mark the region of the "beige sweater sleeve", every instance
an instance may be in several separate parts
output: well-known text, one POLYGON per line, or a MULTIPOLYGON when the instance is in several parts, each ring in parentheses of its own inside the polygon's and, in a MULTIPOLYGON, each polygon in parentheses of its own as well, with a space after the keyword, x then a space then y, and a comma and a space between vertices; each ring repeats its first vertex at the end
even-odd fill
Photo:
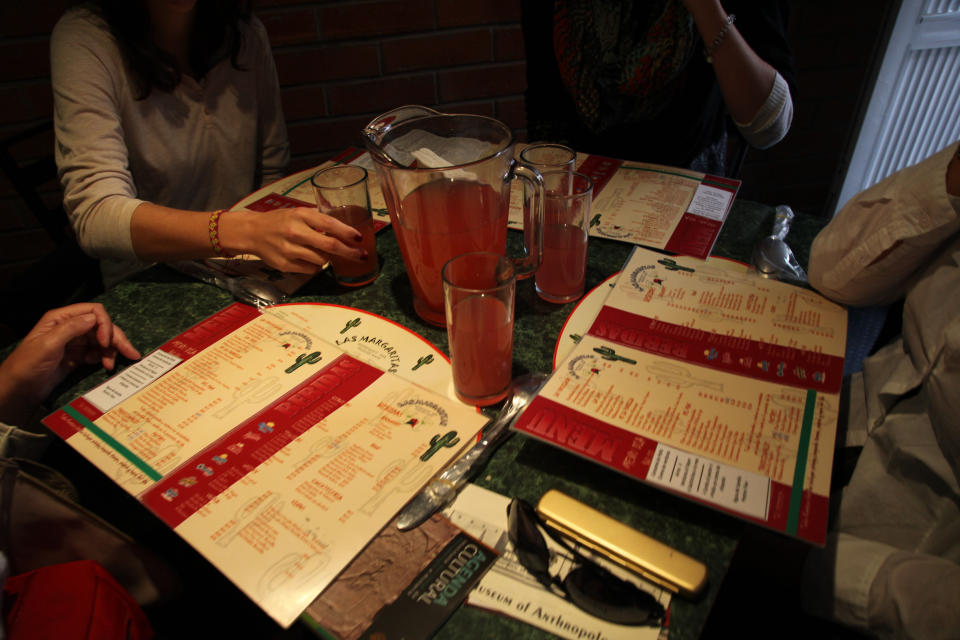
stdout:
POLYGON ((51 77, 53 89, 56 142, 55 154, 64 195, 64 206, 82 248, 89 254, 100 257, 135 258, 130 233, 130 220, 136 207, 141 203, 130 171, 120 114, 120 101, 127 90, 126 79, 116 46, 108 34, 80 11, 67 12, 54 29, 51 40, 51 77))

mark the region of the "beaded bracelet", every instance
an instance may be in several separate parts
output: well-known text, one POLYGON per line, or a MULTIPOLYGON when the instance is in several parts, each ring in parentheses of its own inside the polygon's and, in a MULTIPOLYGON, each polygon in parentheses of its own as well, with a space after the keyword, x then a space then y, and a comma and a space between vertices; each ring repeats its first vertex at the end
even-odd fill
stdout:
POLYGON ((728 16, 725 23, 720 30, 714 39, 710 47, 704 49, 704 54, 708 64, 713 64, 713 56, 717 49, 724 39, 734 22, 736 18, 735 14, 730 13, 728 16))
POLYGON ((224 256, 226 255, 222 248, 219 237, 219 220, 222 214, 226 212, 225 208, 211 212, 210 219, 209 218, 208 231, 209 239, 212 247, 217 255, 224 256))

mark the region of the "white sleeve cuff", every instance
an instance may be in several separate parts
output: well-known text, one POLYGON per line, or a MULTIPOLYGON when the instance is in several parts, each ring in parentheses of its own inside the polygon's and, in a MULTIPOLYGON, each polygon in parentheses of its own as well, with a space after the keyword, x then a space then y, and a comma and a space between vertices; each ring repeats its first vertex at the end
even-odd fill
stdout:
POLYGON ((782 140, 789 130, 792 122, 793 110, 792 98, 789 87, 781 74, 777 71, 773 85, 764 103, 752 121, 746 124, 734 121, 736 125, 746 140, 751 146, 762 149, 769 148, 782 140))
POLYGON ((881 566, 897 549, 878 542, 862 539, 849 534, 840 533, 829 538, 827 548, 812 551, 808 556, 803 571, 803 608, 808 613, 864 630, 869 627, 869 597, 872 584, 881 566))

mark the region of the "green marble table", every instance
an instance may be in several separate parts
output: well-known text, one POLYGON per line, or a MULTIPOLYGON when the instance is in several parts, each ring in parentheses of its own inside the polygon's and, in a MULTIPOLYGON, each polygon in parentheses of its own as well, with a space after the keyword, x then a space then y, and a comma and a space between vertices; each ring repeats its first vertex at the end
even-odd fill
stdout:
MULTIPOLYGON (((695 602, 675 597, 671 605, 670 640, 698 638, 730 563, 744 525, 741 521, 663 492, 522 435, 515 435, 501 446, 474 480, 477 484, 497 492, 534 501, 549 488, 557 488, 707 564, 710 584, 695 602)), ((230 294, 210 285, 194 281, 160 264, 116 286, 99 298, 121 328, 144 354, 232 302, 230 294)), ((446 331, 423 323, 413 311, 411 289, 393 232, 388 228, 378 235, 378 252, 383 265, 380 277, 369 286, 354 290, 338 287, 327 273, 315 277, 294 296, 294 301, 325 302, 357 307, 403 324, 448 352, 446 331)), ((515 324, 514 373, 551 370, 553 352, 558 333, 575 304, 554 305, 541 301, 535 294, 531 278, 518 283, 515 324)), ((773 207, 737 200, 715 246, 714 255, 748 261, 752 246, 772 229, 773 207)), ((437 638, 550 638, 550 634, 517 621, 470 607, 461 607, 439 631, 437 638)), ((593 237, 588 246, 587 290, 621 269, 633 245, 593 237)), ((788 239, 804 267, 810 242, 825 221, 798 214, 788 239)), ((102 370, 86 377, 75 376, 62 385, 50 406, 60 406, 107 378, 102 370)), ((515 251, 521 234, 511 232, 509 242, 515 251)))

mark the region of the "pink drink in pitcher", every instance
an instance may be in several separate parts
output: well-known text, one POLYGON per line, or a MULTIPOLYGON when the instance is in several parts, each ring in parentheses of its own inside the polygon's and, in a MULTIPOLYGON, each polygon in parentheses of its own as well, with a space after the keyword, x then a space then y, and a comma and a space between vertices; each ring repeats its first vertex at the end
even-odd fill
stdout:
POLYGON ((445 325, 443 295, 441 284, 441 269, 448 260, 464 253, 483 250, 504 253, 506 248, 508 201, 490 186, 462 180, 435 180, 419 187, 404 198, 401 207, 405 213, 393 226, 413 288, 416 311, 423 319, 440 326, 445 325))
POLYGON ((536 271, 542 251, 540 227, 543 223, 543 181, 539 172, 513 158, 513 133, 505 124, 489 117, 467 114, 446 114, 418 105, 406 105, 375 117, 363 130, 363 138, 380 178, 379 182, 411 284, 414 310, 426 322, 439 326, 447 324, 441 271, 447 261, 457 256, 478 251, 504 255, 507 247, 506 238, 511 183, 519 179, 535 202, 530 225, 537 230, 530 242, 525 243, 522 256, 510 257, 516 275, 527 276, 536 271))

